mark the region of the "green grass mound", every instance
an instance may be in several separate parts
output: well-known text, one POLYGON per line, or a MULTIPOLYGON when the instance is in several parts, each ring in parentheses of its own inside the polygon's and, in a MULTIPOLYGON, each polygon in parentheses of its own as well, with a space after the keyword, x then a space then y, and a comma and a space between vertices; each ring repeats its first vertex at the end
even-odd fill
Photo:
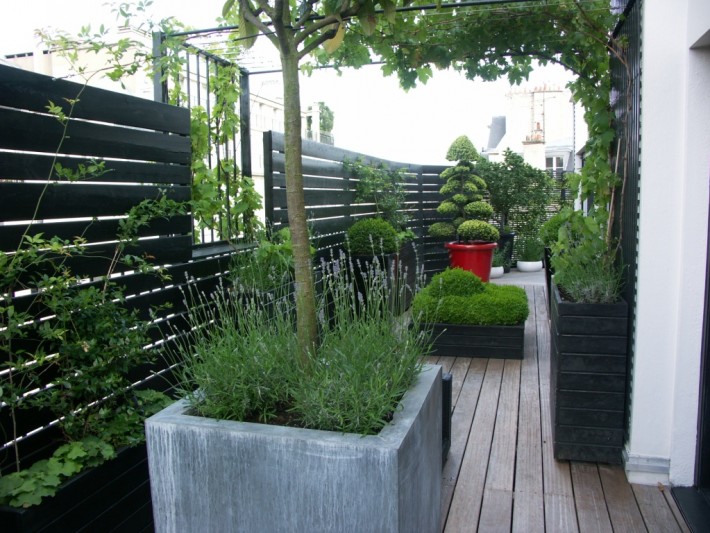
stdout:
POLYGON ((466 324, 477 325, 515 325, 523 323, 527 319, 529 310, 525 290, 520 287, 493 285, 483 285, 483 291, 468 295, 456 294, 440 295, 432 277, 432 282, 415 296, 412 307, 414 314, 422 316, 423 321, 430 323, 466 324))

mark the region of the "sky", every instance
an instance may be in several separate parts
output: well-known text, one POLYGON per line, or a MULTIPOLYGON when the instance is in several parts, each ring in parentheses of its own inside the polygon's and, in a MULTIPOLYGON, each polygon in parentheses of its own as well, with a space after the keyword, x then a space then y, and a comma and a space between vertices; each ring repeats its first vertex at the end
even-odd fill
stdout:
MULTIPOLYGON (((333 133, 338 147, 394 161, 428 164, 444 164, 446 152, 453 139, 466 134, 480 150, 487 144, 489 125, 493 116, 505 114, 505 96, 509 89, 507 81, 487 82, 466 80, 463 75, 452 71, 436 71, 429 83, 406 92, 401 89, 395 76, 383 77, 379 66, 369 66, 358 70, 348 69, 340 76, 329 70, 318 70, 311 76, 304 75, 301 81, 301 100, 304 108, 314 102, 323 101, 333 110, 335 118, 333 133)), ((32 51, 37 45, 34 29, 52 27, 73 33, 89 23, 95 29, 102 23, 109 27, 115 26, 116 21, 109 5, 101 0, 26 0, 15 4, 3 14, 0 35, 0 55, 32 51)), ((171 16, 194 28, 214 28, 224 0, 154 0, 148 11, 154 21, 171 16)), ((561 68, 547 68, 532 73, 530 85, 554 84, 563 86, 570 78, 561 68)), ((255 75, 250 80, 251 92, 269 97, 273 96, 276 85, 265 76, 255 75)))

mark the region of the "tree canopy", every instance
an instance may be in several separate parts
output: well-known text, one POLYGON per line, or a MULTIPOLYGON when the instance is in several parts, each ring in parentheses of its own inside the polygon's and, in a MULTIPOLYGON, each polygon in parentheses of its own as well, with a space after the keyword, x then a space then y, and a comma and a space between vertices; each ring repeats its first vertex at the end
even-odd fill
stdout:
POLYGON ((317 337, 312 278, 303 192, 300 131, 299 66, 306 57, 335 66, 361 66, 375 59, 382 61, 384 74, 398 74, 402 87, 409 88, 432 77, 434 68, 452 68, 462 71, 471 79, 493 80, 505 76, 513 83, 521 83, 533 69, 533 59, 542 64, 559 63, 578 76, 570 85, 574 98, 584 106, 590 140, 586 148, 586 163, 581 175, 571 186, 585 197, 593 197, 595 202, 590 214, 595 223, 582 223, 582 228, 595 228, 590 237, 601 237, 607 249, 613 249, 611 234, 614 200, 617 187, 623 182, 610 167, 611 143, 615 137, 614 118, 609 102, 611 88, 609 58, 611 54, 623 60, 623 44, 613 38, 612 31, 616 20, 607 0, 552 0, 471 5, 442 4, 417 7, 411 0, 286 0, 226 0, 223 12, 227 19, 238 22, 242 41, 249 45, 261 32, 278 49, 281 59, 284 87, 287 201, 294 246, 299 337, 305 363, 317 337))

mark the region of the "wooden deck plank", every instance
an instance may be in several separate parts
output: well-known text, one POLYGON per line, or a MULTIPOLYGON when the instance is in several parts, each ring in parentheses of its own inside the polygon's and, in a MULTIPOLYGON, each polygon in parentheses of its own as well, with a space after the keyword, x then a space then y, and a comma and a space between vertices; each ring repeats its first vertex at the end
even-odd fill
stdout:
POLYGON ((548 531, 562 531, 572 533, 578 531, 578 526, 569 463, 565 461, 556 461, 553 454, 552 432, 550 410, 550 337, 548 313, 545 292, 543 287, 536 287, 531 291, 533 295, 534 311, 536 319, 536 333, 538 361, 538 370, 540 389, 540 406, 542 441, 543 477, 545 508, 545 520, 548 531))
POLYGON ((501 383, 495 422, 494 435, 489 460, 488 472, 486 478, 486 490, 513 491, 515 475, 517 427, 520 383, 520 371, 521 365, 519 360, 507 360, 504 365, 503 376, 501 383))
POLYGON ((681 531, 677 521, 673 513, 669 507, 663 493, 655 486, 631 484, 632 488, 642 514, 647 529, 651 532, 657 532, 672 533, 681 531))
POLYGON ((646 532, 646 528, 633 492, 621 467, 599 464, 598 468, 610 518, 614 530, 632 533, 637 532, 646 532))
POLYGON ((544 286, 526 286, 532 312, 526 326, 525 358, 521 361, 505 361, 476 358, 438 358, 436 363, 450 368, 453 376, 452 448, 443 472, 442 509, 442 531, 457 533, 512 531, 518 533, 562 533, 596 531, 634 532, 639 531, 680 531, 690 533, 668 490, 662 487, 629 486, 622 468, 591 463, 571 463, 553 459, 550 410, 549 354, 550 346, 548 314, 544 286), (512 453, 510 443, 517 442, 512 453))
POLYGON ((456 374, 463 374, 459 381, 458 407, 454 408, 452 416, 452 440, 449 454, 442 473, 442 530, 446 522, 467 444, 487 364, 487 359, 461 359, 461 364, 457 361, 454 366, 458 369, 454 376, 454 388, 456 384, 456 374), (465 365, 466 370, 462 372, 465 365))
MULTIPOLYGON (((470 369, 471 364, 473 360, 469 358, 460 357, 455 359, 449 371, 452 375, 452 408, 454 411, 459 399, 463 385, 470 369)), ((481 380, 485 369, 485 359, 478 359, 479 363, 483 362, 483 370, 480 374, 481 380)))
POLYGON ((504 366, 495 421, 494 434, 490 452, 480 519, 479 530, 484 531, 510 531, 512 520, 513 492, 516 458, 517 419, 520 383, 520 374, 521 362, 517 360, 506 360, 504 366))
POLYGON ((545 531, 544 500, 542 491, 520 491, 516 490, 514 493, 514 498, 513 519, 511 531, 514 533, 536 533, 545 531))
MULTIPOLYGON (((516 461, 514 502, 512 531, 523 533, 544 532, 545 526, 542 457, 542 435, 541 428, 536 317, 534 304, 525 327, 525 350, 521 368, 520 395, 518 418, 518 437, 516 461)), ((535 296, 533 290, 528 288, 528 298, 534 302, 535 296)))
POLYGON ((545 528, 546 532, 551 533, 570 533, 579 531, 575 507, 574 496, 550 493, 545 492, 544 496, 545 528))
POLYGON ((484 492, 480 518, 478 527, 478 531, 488 533, 509 533, 511 529, 512 510, 513 502, 513 494, 511 490, 500 490, 487 488, 484 492))
POLYGON ((457 484, 454 491, 450 509, 444 531, 475 531, 479 520, 491 445, 492 441, 497 406, 503 372, 504 364, 503 360, 489 360, 474 417, 467 446, 464 455, 457 484))
POLYGON ((451 369, 454 363, 457 358, 449 356, 443 356, 445 357, 440 357, 439 360, 438 365, 439 363, 442 367, 442 371, 445 372, 451 372, 451 369))
POLYGON ((580 533, 609 533, 613 532, 599 475, 597 465, 592 463, 571 462, 571 469, 579 527, 580 533))

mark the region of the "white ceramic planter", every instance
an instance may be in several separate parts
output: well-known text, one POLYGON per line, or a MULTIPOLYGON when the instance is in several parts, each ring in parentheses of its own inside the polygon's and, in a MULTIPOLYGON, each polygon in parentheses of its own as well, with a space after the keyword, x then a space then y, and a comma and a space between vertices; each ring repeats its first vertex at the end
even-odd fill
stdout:
POLYGON ((504 274, 504 267, 500 266, 501 267, 493 267, 491 268, 490 277, 492 279, 499 278, 503 276, 504 274))
POLYGON ((536 272, 542 270, 543 265, 542 261, 523 261, 517 260, 517 269, 521 272, 536 272))
POLYGON ((146 435, 156 532, 283 532, 439 532, 441 515, 442 413, 441 367, 427 364, 412 388, 406 393, 392 421, 376 436, 368 436, 203 418, 186 414, 186 402, 177 402, 146 421, 146 435))

